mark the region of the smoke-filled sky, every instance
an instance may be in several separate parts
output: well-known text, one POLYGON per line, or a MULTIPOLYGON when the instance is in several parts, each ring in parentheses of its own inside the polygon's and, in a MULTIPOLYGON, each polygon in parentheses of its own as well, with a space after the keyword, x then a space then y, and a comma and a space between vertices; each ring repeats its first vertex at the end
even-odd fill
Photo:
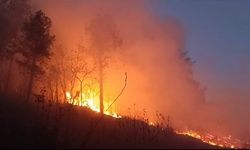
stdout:
POLYGON ((189 56, 197 62, 194 66, 195 77, 207 88, 206 94, 208 100, 218 100, 226 95, 235 96, 235 94, 240 95, 244 98, 249 98, 250 88, 250 66, 249 68, 250 60, 249 58, 250 54, 250 8, 250 1, 246 0, 209 0, 205 1, 189 0, 167 0, 169 1, 162 0, 155 3, 154 8, 157 13, 162 16, 170 15, 174 16, 183 23, 187 31, 186 38, 186 48, 189 52, 189 56))
MULTIPOLYGON (((114 91, 123 84, 123 71, 128 71, 128 85, 125 93, 118 103, 121 109, 126 109, 135 103, 139 104, 143 108, 160 111, 165 115, 169 114, 176 120, 191 126, 201 128, 212 129, 223 132, 231 133, 244 138, 249 138, 249 121, 248 113, 250 106, 249 98, 250 80, 249 55, 250 31, 248 28, 250 24, 249 10, 250 2, 246 1, 224 1, 220 0, 194 1, 189 0, 177 1, 142 1, 131 0, 121 1, 111 0, 107 1, 87 0, 33 0, 38 8, 42 8, 51 18, 53 23, 53 30, 56 34, 57 40, 60 44, 71 50, 73 46, 77 46, 82 36, 84 36, 84 26, 98 14, 106 14, 111 15, 113 20, 120 35, 123 40, 122 55, 122 62, 127 66, 119 68, 124 69, 115 77, 111 76, 117 73, 109 73, 110 80, 107 85, 114 91), (193 66, 194 72, 194 78, 200 82, 201 86, 207 88, 205 95, 208 103, 204 104, 204 94, 195 80, 191 79, 190 66, 184 59, 180 57, 180 49, 189 51, 189 56, 197 63, 193 66)), ((95 41, 94 45, 99 43, 95 41)), ((112 69, 116 71, 119 69, 112 69)))

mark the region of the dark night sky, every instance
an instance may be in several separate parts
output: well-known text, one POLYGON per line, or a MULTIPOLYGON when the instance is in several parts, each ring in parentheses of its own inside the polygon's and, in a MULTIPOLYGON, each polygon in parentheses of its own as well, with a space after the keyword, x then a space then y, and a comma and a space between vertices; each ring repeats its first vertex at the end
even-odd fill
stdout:
POLYGON ((206 92, 208 100, 215 100, 222 96, 223 98, 224 91, 233 95, 239 94, 244 97, 248 97, 250 92, 250 34, 250 1, 246 0, 159 0, 158 2, 154 1, 152 6, 157 15, 163 16, 168 15, 174 16, 183 24, 186 29, 187 34, 186 37, 186 48, 189 52, 190 57, 197 62, 194 66, 195 77, 207 88, 207 92, 206 92))

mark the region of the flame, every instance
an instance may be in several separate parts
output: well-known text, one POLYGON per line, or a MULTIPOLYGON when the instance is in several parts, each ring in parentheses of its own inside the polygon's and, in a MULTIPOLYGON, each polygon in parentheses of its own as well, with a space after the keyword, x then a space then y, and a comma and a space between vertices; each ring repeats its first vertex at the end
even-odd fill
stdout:
POLYGON ((150 122, 149 125, 154 126, 154 123, 152 122, 150 122))
POLYGON ((218 136, 214 136, 214 135, 208 133, 206 134, 201 134, 197 132, 191 130, 187 130, 185 131, 176 131, 177 134, 185 135, 190 136, 194 138, 199 139, 205 143, 207 143, 211 145, 218 146, 224 148, 233 148, 231 149, 239 148, 243 148, 243 143, 238 139, 233 139, 231 135, 227 136, 221 136, 223 137, 218 136))
POLYGON ((71 98, 71 94, 68 92, 66 92, 66 96, 67 100, 70 100, 71 98))
MULTIPOLYGON (((87 97, 83 92, 81 96, 76 98, 77 99, 73 99, 71 93, 69 92, 64 93, 66 94, 66 96, 67 102, 73 105, 82 106, 82 107, 86 107, 98 113, 100 113, 100 109, 98 105, 95 104, 98 102, 99 102, 99 100, 97 96, 94 95, 98 95, 98 94, 88 91, 89 92, 89 96, 87 99, 87 97), (82 100, 81 98, 82 95, 82 100)), ((121 116, 114 112, 108 111, 104 111, 104 114, 115 118, 121 118, 121 116)), ((108 104, 104 102, 104 106, 108 107, 108 104)))
MULTIPOLYGON (((176 131, 176 134, 186 135, 200 140, 205 143, 223 148, 229 148, 233 149, 240 148, 244 148, 243 143, 238 139, 233 139, 231 135, 222 137, 216 136, 213 135, 208 133, 204 134, 191 130, 185 130, 183 131, 176 131)), ((82 94, 82 98, 84 99, 79 98, 73 99, 73 97, 70 92, 66 92, 66 98, 68 103, 79 106, 86 107, 98 113, 100 113, 100 109, 98 105, 95 104, 98 103, 99 103, 99 98, 96 96, 94 96, 99 94, 96 94, 96 93, 88 91, 89 92, 90 92, 88 99, 87 97, 83 92, 82 94)), ((121 116, 116 113, 109 111, 104 111, 104 114, 115 118, 122 118, 121 116)), ((155 126, 155 123, 151 122, 147 123, 151 126, 155 126)), ((108 108, 108 104, 104 102, 104 107, 108 108)), ((249 144, 248 141, 247 144, 249 144)))

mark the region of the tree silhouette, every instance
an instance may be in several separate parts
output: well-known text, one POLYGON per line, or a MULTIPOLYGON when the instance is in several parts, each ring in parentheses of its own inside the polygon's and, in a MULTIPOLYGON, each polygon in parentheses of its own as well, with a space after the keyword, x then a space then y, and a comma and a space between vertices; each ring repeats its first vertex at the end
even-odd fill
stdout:
POLYGON ((7 69, 0 70, 2 71, 0 72, 5 72, 2 70, 7 70, 5 76, 7 76, 3 79, 6 81, 2 83, 4 83, 4 93, 6 93, 8 89, 10 80, 11 78, 11 72, 15 55, 19 50, 20 49, 19 44, 19 34, 23 23, 24 23, 25 19, 30 13, 30 6, 27 0, 18 1, 14 0, 1 0, 0 3, 0 49, 1 61, 5 61, 8 62, 7 67, 7 69))
POLYGON ((90 48, 92 51, 96 60, 98 68, 99 74, 99 83, 100 109, 100 113, 103 114, 104 108, 103 102, 104 98, 103 99, 104 88, 103 83, 104 69, 107 58, 109 53, 114 51, 118 49, 119 46, 121 46, 122 42, 119 35, 114 22, 111 16, 107 15, 98 15, 93 19, 92 19, 86 28, 86 31, 89 37, 90 43, 90 48))
POLYGON ((51 18, 47 17, 41 10, 36 12, 28 19, 28 21, 24 23, 24 26, 22 30, 23 32, 24 38, 22 42, 22 53, 25 58, 25 60, 23 61, 19 61, 19 64, 27 68, 29 72, 28 87, 27 92, 26 99, 29 100, 32 90, 34 77, 37 75, 41 74, 43 71, 41 65, 42 61, 46 58, 49 58, 50 54, 50 50, 54 40, 55 40, 55 36, 50 33, 51 24, 52 24, 50 19, 51 18))

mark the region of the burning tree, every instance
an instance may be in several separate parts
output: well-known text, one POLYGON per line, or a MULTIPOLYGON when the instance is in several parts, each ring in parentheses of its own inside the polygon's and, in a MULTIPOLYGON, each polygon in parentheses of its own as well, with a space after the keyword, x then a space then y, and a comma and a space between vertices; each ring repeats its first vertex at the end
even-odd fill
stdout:
POLYGON ((69 61, 70 67, 69 65, 70 73, 70 93, 73 94, 71 98, 72 103, 78 103, 78 105, 83 102, 83 94, 84 94, 83 90, 86 85, 87 87, 87 78, 92 78, 92 74, 95 70, 95 64, 91 64, 90 59, 89 61, 86 55, 86 48, 80 44, 79 44, 77 49, 72 53, 72 56, 69 61), (79 89, 76 90, 75 94, 72 93, 74 93, 74 89, 76 86, 78 80, 79 84, 79 89), (74 100, 78 97, 79 98, 77 102, 74 100))
MULTIPOLYGON (((50 60, 46 69, 45 78, 47 82, 46 87, 50 90, 51 96, 50 96, 52 100, 54 96, 59 99, 64 97, 64 102, 76 105, 80 105, 84 103, 87 99, 86 94, 87 96, 88 90, 92 87, 90 82, 96 82, 95 76, 93 75, 96 69, 96 66, 92 59, 88 59, 86 52, 86 48, 80 42, 77 48, 69 49, 64 48, 62 45, 54 46, 54 51, 55 53, 50 60)), ((43 82, 44 84, 44 79, 43 82)))
POLYGON ((27 92, 26 99, 29 100, 31 93, 33 85, 33 82, 35 75, 41 74, 42 72, 41 64, 44 58, 49 58, 50 54, 50 49, 53 42, 55 38, 55 36, 50 34, 51 22, 51 21, 49 17, 47 17, 41 10, 39 11, 38 11, 30 17, 28 21, 24 23, 23 31, 24 37, 24 38, 22 42, 22 53, 25 59, 24 61, 20 61, 19 64, 25 67, 26 67, 29 72, 28 87, 27 92))
POLYGON ((105 63, 107 63, 108 55, 112 52, 119 49, 117 48, 120 47, 122 43, 122 40, 121 40, 117 30, 115 24, 112 19, 111 16, 105 15, 97 15, 95 18, 90 21, 86 28, 86 32, 89 37, 90 44, 90 48, 93 53, 92 53, 96 60, 98 65, 99 79, 99 89, 100 95, 99 93, 100 105, 100 113, 103 114, 104 110, 104 103, 103 105, 104 97, 103 98, 104 89, 103 85, 104 71, 105 63))

